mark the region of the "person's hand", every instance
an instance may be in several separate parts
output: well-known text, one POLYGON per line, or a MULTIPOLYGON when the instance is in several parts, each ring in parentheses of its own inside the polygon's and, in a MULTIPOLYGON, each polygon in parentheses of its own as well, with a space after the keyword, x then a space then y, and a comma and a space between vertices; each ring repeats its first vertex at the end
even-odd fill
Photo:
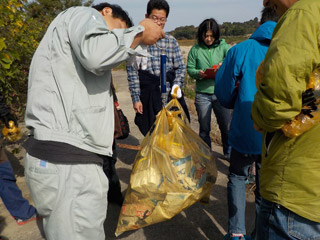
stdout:
POLYGON ((207 74, 204 73, 204 71, 200 70, 198 74, 200 78, 204 78, 207 77, 207 74))
POLYGON ((171 90, 171 94, 173 98, 174 97, 176 96, 176 98, 180 99, 182 96, 181 88, 178 86, 180 85, 174 84, 171 90))
POLYGON ((139 23, 139 25, 141 25, 146 29, 142 32, 141 43, 148 45, 152 45, 156 43, 159 39, 164 38, 165 34, 162 28, 151 19, 148 19, 146 18, 139 23))
POLYGON ((140 114, 143 114, 143 106, 141 101, 137 102, 136 101, 133 105, 133 107, 135 111, 136 112, 140 114))
POLYGON ((308 89, 302 93, 302 105, 304 106, 308 105, 310 106, 316 102, 316 100, 313 89, 311 88, 308 89))
POLYGON ((314 117, 312 113, 318 109, 316 102, 317 100, 314 94, 314 92, 312 88, 310 88, 308 89, 302 93, 302 103, 303 109, 302 107, 301 112, 305 115, 310 116, 308 117, 313 118, 314 117))

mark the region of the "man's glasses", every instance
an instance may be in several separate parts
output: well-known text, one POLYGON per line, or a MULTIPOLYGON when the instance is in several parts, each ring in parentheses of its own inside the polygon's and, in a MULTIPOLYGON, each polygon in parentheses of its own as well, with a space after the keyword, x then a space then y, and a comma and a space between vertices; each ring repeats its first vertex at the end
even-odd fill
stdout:
POLYGON ((164 17, 158 17, 154 15, 152 15, 151 18, 154 22, 158 22, 162 23, 162 24, 166 22, 168 20, 164 17))

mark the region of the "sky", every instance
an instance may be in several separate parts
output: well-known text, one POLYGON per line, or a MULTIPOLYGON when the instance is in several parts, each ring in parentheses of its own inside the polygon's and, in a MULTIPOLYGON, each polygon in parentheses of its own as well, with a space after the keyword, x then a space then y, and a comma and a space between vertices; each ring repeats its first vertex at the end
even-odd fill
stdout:
MULTIPOLYGON (((167 0, 170 6, 170 12, 164 31, 171 31, 178 27, 192 25, 196 27, 205 19, 213 17, 220 24, 227 22, 243 22, 256 18, 260 19, 261 11, 263 7, 262 0, 167 0)), ((97 4, 103 2, 107 2, 120 5, 122 8, 128 12, 135 25, 139 23, 145 16, 148 0, 95 0, 93 4, 97 4)))

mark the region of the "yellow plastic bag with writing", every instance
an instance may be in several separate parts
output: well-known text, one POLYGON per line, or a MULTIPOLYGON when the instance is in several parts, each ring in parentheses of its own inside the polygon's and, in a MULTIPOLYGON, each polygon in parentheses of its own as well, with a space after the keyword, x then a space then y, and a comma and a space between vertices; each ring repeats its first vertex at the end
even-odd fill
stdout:
POLYGON ((157 115, 156 121, 146 136, 141 145, 141 149, 138 153, 134 162, 129 184, 120 214, 116 231, 116 237, 126 231, 136 229, 170 219, 191 205, 198 201, 208 202, 211 189, 216 180, 217 173, 216 166, 211 150, 201 138, 190 128, 188 120, 179 102, 174 97, 157 115))

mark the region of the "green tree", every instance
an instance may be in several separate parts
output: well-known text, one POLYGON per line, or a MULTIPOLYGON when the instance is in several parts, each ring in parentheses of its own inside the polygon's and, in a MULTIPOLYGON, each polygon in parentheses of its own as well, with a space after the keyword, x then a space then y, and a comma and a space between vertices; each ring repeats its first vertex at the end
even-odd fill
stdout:
POLYGON ((40 0, 29 2, 26 0, 1 0, 0 9, 0 90, 9 105, 22 115, 25 108, 27 88, 27 80, 30 64, 32 57, 49 24, 56 15, 62 11, 72 6, 90 5, 93 0, 40 0))
POLYGON ((175 31, 170 32, 177 40, 190 39, 194 39, 196 37, 197 29, 192 25, 189 26, 179 27, 174 30, 175 31))
POLYGON ((28 15, 34 18, 39 18, 46 21, 47 22, 51 22, 53 18, 59 14, 62 11, 73 6, 90 6, 94 0, 36 0, 31 2, 26 6, 26 10, 28 15))
MULTIPOLYGON (((238 36, 252 34, 258 26, 258 18, 254 18, 253 20, 250 20, 242 23, 238 22, 225 22, 221 25, 220 26, 220 30, 221 36, 238 36)), ((197 27, 195 27, 191 25, 192 26, 187 26, 179 27, 169 33, 174 36, 177 40, 191 39, 195 39, 196 37, 197 31, 197 27)))
POLYGON ((26 76, 24 60, 26 55, 30 54, 29 46, 33 44, 33 38, 28 34, 29 30, 26 24, 26 16, 23 9, 24 0, 2 0, 0 7, 0 48, 0 89, 1 93, 5 98, 9 104, 19 102, 19 92, 20 84, 22 84, 26 76))
POLYGON ((43 36, 48 26, 55 17, 61 12, 73 6, 90 6, 93 2, 95 0, 35 0, 25 5, 25 9, 27 16, 35 20, 36 21, 38 26, 41 26, 42 31, 40 32, 38 36, 38 40, 42 39, 43 36))

